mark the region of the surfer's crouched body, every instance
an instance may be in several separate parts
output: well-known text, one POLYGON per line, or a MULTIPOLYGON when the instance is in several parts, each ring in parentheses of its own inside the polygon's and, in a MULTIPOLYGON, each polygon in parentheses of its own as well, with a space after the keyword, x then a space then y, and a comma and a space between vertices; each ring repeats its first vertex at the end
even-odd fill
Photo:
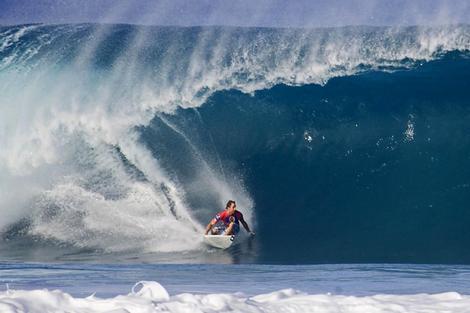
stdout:
POLYGON ((230 199, 227 203, 225 210, 217 214, 209 223, 206 228, 205 235, 209 234, 210 231, 212 235, 219 235, 223 233, 225 235, 234 235, 238 233, 240 229, 239 225, 241 222, 246 231, 253 235, 255 234, 250 230, 248 225, 244 219, 242 213, 236 210, 236 202, 230 199), (224 227, 219 227, 215 226, 218 222, 222 222, 224 225, 224 227))

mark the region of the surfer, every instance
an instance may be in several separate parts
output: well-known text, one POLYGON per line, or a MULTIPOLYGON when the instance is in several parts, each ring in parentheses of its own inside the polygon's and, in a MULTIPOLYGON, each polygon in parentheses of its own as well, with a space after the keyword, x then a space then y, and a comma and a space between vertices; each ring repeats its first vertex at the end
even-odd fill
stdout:
POLYGON ((213 227, 220 221, 225 225, 224 235, 234 235, 238 233, 240 228, 239 223, 241 223, 247 232, 252 235, 256 235, 250 229, 246 221, 244 220, 243 215, 240 211, 236 210, 236 204, 234 200, 229 200, 226 205, 225 210, 217 214, 210 222, 207 226, 205 232, 206 236, 210 231, 214 235, 219 234, 221 230, 217 227, 213 227))

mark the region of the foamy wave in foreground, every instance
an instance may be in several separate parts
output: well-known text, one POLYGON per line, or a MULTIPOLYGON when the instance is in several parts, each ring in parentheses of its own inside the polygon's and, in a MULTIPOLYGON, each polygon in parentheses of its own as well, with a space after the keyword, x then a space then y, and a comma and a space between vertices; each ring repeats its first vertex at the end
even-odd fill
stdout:
POLYGON ((59 290, 50 291, 45 289, 28 291, 22 290, 10 290, 0 293, 0 311, 5 313, 16 312, 115 312, 225 312, 369 312, 385 312, 389 313, 398 312, 467 312, 470 305, 470 296, 466 296, 453 292, 437 294, 395 295, 379 295, 363 297, 333 295, 327 294, 311 295, 290 289, 283 290, 251 297, 247 297, 242 294, 214 294, 200 295, 187 293, 171 296, 159 283, 142 281, 136 284, 129 294, 106 299, 96 297, 92 295, 86 298, 75 298, 70 295, 59 290))

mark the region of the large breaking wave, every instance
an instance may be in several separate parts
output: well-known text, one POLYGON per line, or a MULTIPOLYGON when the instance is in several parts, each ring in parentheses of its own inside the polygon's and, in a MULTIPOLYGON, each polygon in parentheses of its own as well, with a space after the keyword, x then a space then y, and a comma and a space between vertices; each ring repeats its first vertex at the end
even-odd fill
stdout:
MULTIPOLYGON (((409 103, 396 112, 387 112, 387 105, 375 106, 377 97, 391 97, 386 92, 369 95, 367 86, 391 87, 381 83, 394 76, 381 76, 376 73, 404 71, 413 74, 440 60, 464 64, 470 45, 469 26, 385 28, 353 27, 322 29, 284 29, 209 27, 205 28, 153 27, 122 25, 27 25, 0 28, 0 147, 0 226, 6 239, 24 236, 62 244, 108 251, 169 252, 199 249, 202 224, 229 199, 234 198, 252 224, 257 215, 263 250, 276 250, 277 233, 286 231, 286 241, 313 236, 324 240, 322 253, 335 260, 333 250, 347 245, 348 232, 356 233, 344 223, 359 210, 384 203, 364 198, 352 207, 328 200, 331 196, 312 192, 312 177, 321 177, 324 192, 350 197, 346 185, 338 185, 335 170, 351 171, 329 157, 338 156, 316 142, 331 140, 332 147, 343 141, 355 145, 354 125, 363 141, 395 150, 399 144, 411 142, 418 131, 418 112, 406 108, 422 106, 409 103), (380 132, 375 132, 386 119, 373 121, 381 109, 399 122, 380 132), (338 242, 327 248, 332 239, 321 226, 309 222, 318 219, 338 231, 338 242), (303 223, 281 210, 308 210, 303 223), (278 218, 291 218, 293 230, 278 224, 278 218), (301 173, 308 173, 300 187, 292 180, 301 173), (305 149, 303 160, 296 157, 299 151, 298 138, 305 149), (336 77, 346 77, 335 85, 327 82, 336 77), (404 137, 396 138, 395 125, 404 137)), ((357 146, 362 154, 350 167, 362 167, 371 147, 359 145, 344 152, 354 156, 357 146)), ((392 160, 373 159, 375 173, 383 173, 383 168, 404 157, 393 152, 392 160)), ((391 177, 368 181, 374 192, 385 188, 391 177)), ((461 104, 460 110, 446 112, 455 117, 468 110, 461 104)), ((459 84, 446 91, 464 90, 459 84)), ((308 260, 317 260, 316 255, 307 254, 308 260)), ((380 219, 371 228, 384 225, 380 219)), ((397 244, 395 252, 403 247, 397 244)))

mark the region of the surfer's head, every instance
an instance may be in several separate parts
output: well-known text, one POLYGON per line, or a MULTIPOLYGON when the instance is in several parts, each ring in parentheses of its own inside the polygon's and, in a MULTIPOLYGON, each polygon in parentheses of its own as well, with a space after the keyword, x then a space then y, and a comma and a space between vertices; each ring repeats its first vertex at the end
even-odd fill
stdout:
POLYGON ((236 204, 235 201, 231 200, 229 200, 226 205, 226 210, 228 210, 230 215, 234 214, 236 208, 236 204))

